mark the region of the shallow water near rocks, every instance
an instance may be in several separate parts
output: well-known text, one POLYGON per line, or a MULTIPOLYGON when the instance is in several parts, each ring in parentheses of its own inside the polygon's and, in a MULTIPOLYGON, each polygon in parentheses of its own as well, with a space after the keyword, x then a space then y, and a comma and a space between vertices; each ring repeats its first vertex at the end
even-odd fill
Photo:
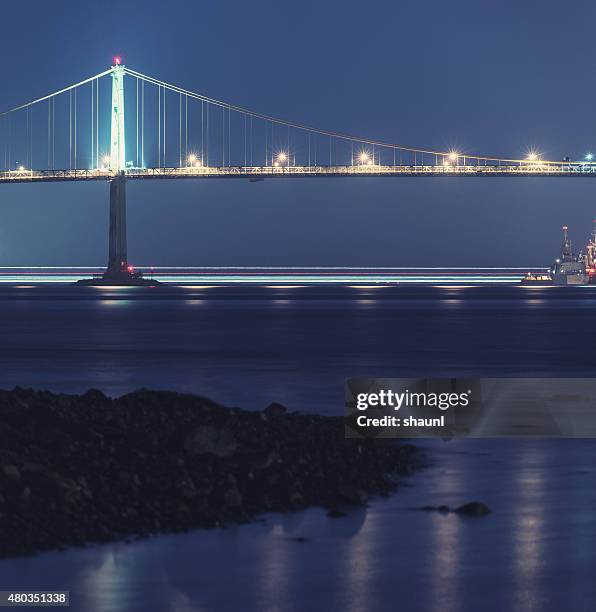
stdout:
POLYGON ((591 610, 596 593, 593 577, 596 567, 595 463, 596 443, 590 440, 470 441, 424 443, 434 465, 406 480, 398 493, 387 499, 374 499, 367 508, 349 510, 347 517, 330 519, 321 508, 285 515, 268 515, 251 524, 179 535, 158 536, 131 544, 121 543, 0 562, 0 583, 34 589, 71 588, 71 609, 83 612, 249 610, 259 611, 344 610, 359 612, 400 609, 443 612, 470 610, 561 610, 568 606, 575 611, 591 610), (454 506, 473 499, 485 501, 493 512, 484 518, 415 510, 425 504, 454 506))
MULTIPOLYGON (((342 610, 358 612, 401 609, 419 611, 592 610, 596 595, 596 440, 468 440, 422 442, 433 466, 407 479, 397 494, 333 520, 318 508, 225 529, 161 536, 128 545, 121 543, 0 562, 1 588, 70 589, 71 609, 84 612, 254 610, 263 611, 342 610), (484 518, 412 510, 426 504, 455 506, 475 500, 487 503, 493 512, 484 518)), ((77 293, 65 288, 26 289, 4 288, 0 308, 0 387, 20 385, 73 393, 96 387, 115 395, 143 386, 201 393, 225 404, 260 409, 274 400, 294 409, 341 415, 345 376, 591 376, 596 333, 593 323, 596 292, 589 289, 519 291, 515 288, 416 288, 393 288, 382 298, 377 290, 318 289, 307 296, 298 290, 274 289, 245 293, 191 289, 144 299, 134 290, 77 293)))

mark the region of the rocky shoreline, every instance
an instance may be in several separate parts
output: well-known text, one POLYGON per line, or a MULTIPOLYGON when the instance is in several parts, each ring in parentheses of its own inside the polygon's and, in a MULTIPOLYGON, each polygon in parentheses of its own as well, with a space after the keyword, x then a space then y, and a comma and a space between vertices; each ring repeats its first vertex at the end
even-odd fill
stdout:
POLYGON ((411 473, 421 462, 413 446, 389 440, 345 440, 342 418, 289 412, 275 403, 260 412, 227 408, 199 396, 144 390, 113 399, 94 389, 80 396, 18 389, 0 392, 0 558, 41 551, 168 532, 222 526, 227 523, 249 521, 261 513, 293 511, 315 505, 328 508, 331 516, 341 516, 341 506, 366 503, 370 495, 386 495, 396 487, 400 475, 411 473))

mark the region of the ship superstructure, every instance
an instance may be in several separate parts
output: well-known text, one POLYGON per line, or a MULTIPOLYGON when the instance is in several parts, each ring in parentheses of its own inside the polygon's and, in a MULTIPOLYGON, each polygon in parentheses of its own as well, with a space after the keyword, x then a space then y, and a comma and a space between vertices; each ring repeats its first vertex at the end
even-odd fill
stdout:
POLYGON ((558 286, 596 284, 596 219, 594 224, 590 238, 586 246, 585 252, 574 254, 568 232, 568 226, 563 226, 563 237, 559 256, 555 261, 548 274, 533 274, 529 273, 521 280, 522 284, 531 285, 560 285, 558 286))
POLYGON ((561 246, 561 250, 560 257, 556 259, 551 271, 552 280, 554 285, 583 285, 588 284, 589 279, 589 275, 586 269, 586 256, 582 253, 575 255, 572 250, 571 241, 568 235, 568 227, 563 225, 563 240, 561 246))
POLYGON ((585 257, 586 271, 590 278, 590 283, 596 283, 596 218, 593 222, 593 228, 591 236, 586 247, 586 253, 585 257))

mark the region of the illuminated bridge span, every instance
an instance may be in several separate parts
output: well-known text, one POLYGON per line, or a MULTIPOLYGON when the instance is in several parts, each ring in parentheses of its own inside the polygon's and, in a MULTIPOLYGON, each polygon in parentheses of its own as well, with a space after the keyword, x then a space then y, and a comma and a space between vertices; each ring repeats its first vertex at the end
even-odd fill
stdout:
POLYGON ((206 96, 146 75, 124 66, 118 58, 114 58, 114 65, 105 71, 48 95, 0 113, 0 183, 110 180, 110 255, 108 269, 118 274, 127 267, 126 240, 126 180, 241 178, 252 180, 319 177, 488 177, 596 177, 596 163, 590 154, 581 160, 546 160, 531 151, 521 158, 506 158, 405 146, 312 127, 260 113, 206 96))
MULTIPOLYGON (((477 177, 516 176, 567 177, 578 176, 587 177, 596 175, 596 168, 575 164, 534 168, 515 165, 501 166, 496 165, 480 166, 420 166, 392 165, 358 166, 346 165, 324 166, 290 166, 286 167, 266 166, 203 166, 195 168, 175 167, 153 168, 127 168, 125 172, 127 179, 198 179, 221 178, 243 178, 255 181, 266 179, 286 178, 343 177, 358 177, 455 176, 477 177)), ((84 181, 97 180, 112 180, 114 175, 110 170, 87 170, 74 169, 70 170, 17 170, 0 173, 0 182, 22 183, 27 182, 84 181)))
POLYGON ((311 127, 260 113, 202 95, 143 74, 122 65, 119 58, 114 58, 114 64, 110 69, 49 95, 0 113, 0 182, 76 180, 108 180, 120 172, 133 179, 232 177, 262 178, 338 176, 596 176, 596 163, 590 154, 581 160, 543 160, 535 151, 517 159, 411 147, 311 127))

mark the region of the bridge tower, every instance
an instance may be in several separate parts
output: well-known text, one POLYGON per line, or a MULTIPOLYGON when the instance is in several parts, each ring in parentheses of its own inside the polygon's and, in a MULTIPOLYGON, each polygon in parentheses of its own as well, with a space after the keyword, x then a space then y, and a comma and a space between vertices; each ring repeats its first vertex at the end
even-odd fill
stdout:
POLYGON ((124 79, 125 71, 120 58, 116 56, 112 70, 112 96, 111 119, 111 135, 110 168, 112 172, 117 173, 124 171, 126 167, 125 154, 125 117, 124 94, 124 79))
POLYGON ((125 126, 124 103, 124 79, 125 71, 120 59, 116 56, 112 70, 111 146, 109 167, 112 174, 110 182, 109 247, 108 265, 106 271, 101 278, 79 280, 77 284, 92 285, 103 285, 107 284, 126 285, 157 285, 157 281, 145 279, 141 274, 129 268, 127 257, 126 198, 125 126))
POLYGON ((124 68, 119 57, 115 57, 112 73, 111 141, 110 162, 110 169, 115 175, 110 182, 109 240, 109 253, 107 270, 105 276, 117 280, 124 280, 129 275, 127 257, 126 199, 125 152, 124 77, 124 68))

